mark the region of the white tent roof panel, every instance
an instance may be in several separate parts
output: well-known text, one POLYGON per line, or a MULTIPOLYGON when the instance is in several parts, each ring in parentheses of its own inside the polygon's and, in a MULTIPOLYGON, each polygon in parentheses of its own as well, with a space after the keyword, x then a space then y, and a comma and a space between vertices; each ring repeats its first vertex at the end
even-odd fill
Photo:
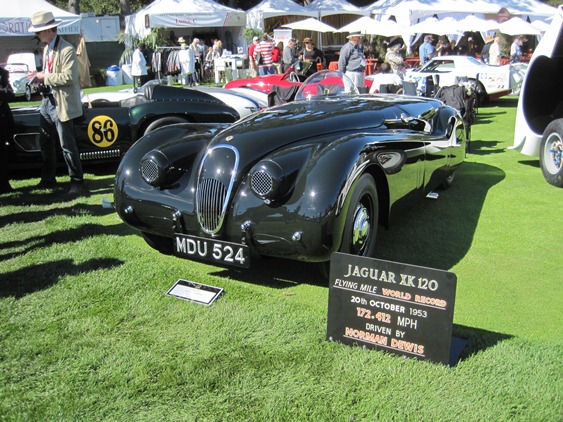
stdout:
POLYGON ((34 36, 28 30, 31 24, 31 15, 37 11, 51 11, 56 19, 63 20, 57 29, 60 34, 81 34, 81 17, 58 8, 44 0, 21 0, 19 1, 10 1, 9 5, 5 3, 0 14, 0 37, 9 36, 34 36))
POLYGON ((244 27, 246 22, 246 15, 244 11, 230 8, 210 0, 156 0, 145 8, 132 15, 126 16, 126 33, 133 34, 143 37, 149 34, 151 28, 191 28, 214 27, 244 27))
POLYGON ((359 7, 357 7, 350 3, 345 0, 315 0, 304 8, 307 10, 318 13, 318 18, 326 16, 347 14, 364 15, 369 14, 369 11, 359 7))
POLYGON ((269 18, 281 16, 299 16, 318 17, 318 11, 309 11, 302 6, 291 0, 263 0, 262 2, 247 11, 247 27, 259 29, 264 29, 264 20, 269 18))
POLYGON ((379 15, 394 15, 399 23, 403 25, 409 25, 414 24, 423 19, 435 15, 446 15, 461 19, 469 14, 473 14, 479 17, 486 15, 496 15, 501 8, 506 8, 512 16, 516 15, 519 16, 526 15, 531 18, 536 17, 545 17, 554 15, 557 9, 537 0, 417 0, 383 0, 371 6, 371 13, 379 15))

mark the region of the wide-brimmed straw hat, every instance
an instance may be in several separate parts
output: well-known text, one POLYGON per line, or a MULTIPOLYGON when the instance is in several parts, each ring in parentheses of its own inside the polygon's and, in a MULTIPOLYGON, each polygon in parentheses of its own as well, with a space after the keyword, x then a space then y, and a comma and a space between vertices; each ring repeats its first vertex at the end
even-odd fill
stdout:
POLYGON ((350 32, 350 34, 346 37, 349 39, 353 37, 362 37, 362 33, 359 31, 352 31, 354 32, 350 32))
POLYGON ((400 45, 404 44, 404 43, 401 37, 393 37, 389 42, 387 47, 390 48, 396 45, 400 45))
POLYGON ((55 19, 53 13, 49 11, 40 11, 31 16, 31 25, 28 29, 28 32, 38 32, 52 28, 56 27, 62 23, 62 20, 58 19, 55 19))
POLYGON ((183 37, 179 37, 177 41, 179 42, 177 43, 183 44, 181 43, 186 43, 185 39, 183 37))

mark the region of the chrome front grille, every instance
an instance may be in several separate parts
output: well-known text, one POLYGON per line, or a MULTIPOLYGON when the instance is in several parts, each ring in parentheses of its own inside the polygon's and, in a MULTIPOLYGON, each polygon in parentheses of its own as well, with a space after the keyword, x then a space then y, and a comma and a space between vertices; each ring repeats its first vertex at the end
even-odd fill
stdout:
POLYGON ((217 179, 205 179, 201 181, 197 192, 198 210, 198 217, 203 229, 211 232, 215 231, 220 225, 222 217, 222 211, 226 200, 227 192, 227 187, 217 179))
POLYGON ((220 146, 209 150, 202 162, 198 175, 198 179, 196 195, 196 210, 199 223, 201 227, 206 233, 213 234, 218 232, 221 228, 229 202, 230 197, 233 187, 239 161, 238 151, 234 147, 228 146, 220 146))

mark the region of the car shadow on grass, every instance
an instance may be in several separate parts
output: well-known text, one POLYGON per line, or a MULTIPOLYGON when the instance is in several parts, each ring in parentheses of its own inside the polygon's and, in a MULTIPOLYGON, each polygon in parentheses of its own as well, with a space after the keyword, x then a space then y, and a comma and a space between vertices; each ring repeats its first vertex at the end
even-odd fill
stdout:
MULTIPOLYGON (((378 233, 374 258, 445 270, 451 269, 465 256, 470 247, 486 196, 490 188, 502 181, 505 177, 505 173, 497 167, 479 163, 465 162, 457 171, 452 188, 445 191, 438 191, 440 196, 437 200, 425 199, 407 207, 391 215, 391 226, 387 229, 380 227, 378 233)), ((324 286, 328 286, 328 282, 320 270, 319 264, 315 264, 271 258, 255 261, 249 270, 222 269, 212 274, 241 281, 277 288, 283 288, 302 283, 324 286)))
POLYGON ((524 165, 540 169, 540 163, 539 159, 533 159, 531 160, 519 160, 518 163, 524 165))
MULTIPOLYGON (((108 209, 104 208, 100 205, 85 204, 79 202, 70 206, 68 205, 69 198, 58 198, 51 194, 38 194, 26 199, 25 205, 29 206, 36 205, 40 206, 60 204, 62 206, 57 206, 49 209, 38 211, 20 212, 16 214, 8 214, 0 217, 0 229, 10 224, 29 223, 38 222, 53 216, 66 216, 70 217, 80 215, 102 216, 116 212, 112 209, 108 209)), ((21 206, 22 202, 15 199, 9 199, 3 204, 21 206)))
POLYGON ((10 241, 0 243, 0 250, 3 250, 0 254, 0 262, 6 260, 21 256, 39 248, 46 248, 56 244, 70 243, 80 241, 90 237, 105 235, 112 235, 125 236, 130 234, 130 228, 123 224, 117 224, 112 226, 88 223, 71 229, 55 231, 43 236, 36 236, 20 240, 10 241))
POLYGON ((225 268, 213 273, 214 276, 224 277, 248 283, 281 289, 288 288, 300 284, 307 284, 328 287, 328 281, 323 275, 321 269, 320 264, 266 257, 253 259, 251 269, 239 269, 225 268))
POLYGON ((479 155, 483 156, 484 155, 497 154, 505 152, 505 148, 497 148, 497 145, 501 144, 501 142, 494 140, 471 140, 470 144, 470 148, 468 153, 471 155, 479 155))
POLYGON ((32 293, 46 289, 58 282, 60 278, 67 276, 71 276, 104 269, 114 268, 123 264, 123 261, 112 258, 102 258, 98 259, 92 259, 77 265, 70 259, 58 260, 30 266, 11 272, 0 274, 0 298, 11 297, 18 299, 32 293))
POLYGON ((444 191, 436 191, 439 195, 438 200, 426 199, 391 216, 391 228, 379 230, 375 258, 444 270, 450 270, 465 256, 471 245, 485 199, 489 190, 505 178, 505 173, 497 167, 479 163, 465 162, 458 170, 451 188, 444 191))

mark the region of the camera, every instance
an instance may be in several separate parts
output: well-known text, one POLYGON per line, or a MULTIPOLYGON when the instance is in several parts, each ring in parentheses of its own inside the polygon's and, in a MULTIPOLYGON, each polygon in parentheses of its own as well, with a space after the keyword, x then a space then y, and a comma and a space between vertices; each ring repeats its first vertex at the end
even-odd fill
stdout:
POLYGON ((51 91, 50 87, 43 84, 44 83, 39 83, 37 86, 37 92, 38 92, 43 95, 47 95, 51 93, 51 91))

